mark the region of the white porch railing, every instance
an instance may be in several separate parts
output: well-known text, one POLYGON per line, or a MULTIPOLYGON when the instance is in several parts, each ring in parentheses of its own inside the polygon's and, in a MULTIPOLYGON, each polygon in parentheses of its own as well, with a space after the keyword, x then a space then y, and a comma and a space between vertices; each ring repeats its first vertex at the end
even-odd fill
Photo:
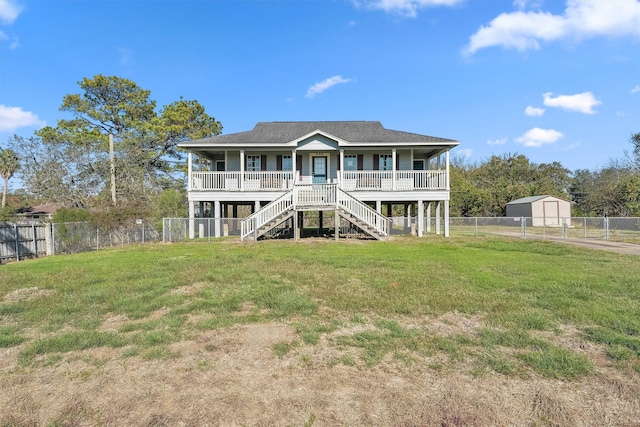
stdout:
POLYGON ((374 191, 378 190, 385 191, 439 190, 444 190, 448 188, 446 170, 401 170, 397 171, 342 171, 341 188, 347 191, 374 191))
POLYGON ((336 192, 337 184, 299 184, 294 187, 294 199, 296 207, 321 207, 336 206, 336 192))
POLYGON ((293 188, 294 180, 294 173, 290 171, 269 171, 247 172, 242 173, 238 171, 224 172, 215 172, 203 171, 203 172, 191 172, 191 191, 285 191, 293 188))
MULTIPOLYGON (((237 171, 225 172, 206 172, 191 172, 191 191, 286 191, 292 189, 295 183, 302 184, 308 184, 312 183, 312 177, 298 176, 297 179, 292 171, 279 171, 241 172, 237 171)), ((446 170, 407 171, 343 171, 341 175, 340 187, 347 191, 402 191, 425 190, 446 190, 448 186, 446 170)))

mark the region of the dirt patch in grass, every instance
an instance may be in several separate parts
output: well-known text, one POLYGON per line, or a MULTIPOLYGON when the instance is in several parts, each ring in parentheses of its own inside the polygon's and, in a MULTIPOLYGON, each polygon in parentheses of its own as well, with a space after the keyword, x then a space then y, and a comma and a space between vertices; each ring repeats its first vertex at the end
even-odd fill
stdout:
POLYGON ((98 330, 102 332, 107 331, 117 331, 126 324, 131 323, 128 317, 124 315, 118 314, 120 315, 115 315, 109 314, 102 324, 98 329, 98 330))
MULTIPOLYGON (((640 379, 637 374, 603 369, 596 375, 571 382, 546 379, 537 376, 522 378, 490 373, 482 377, 474 377, 464 368, 436 370, 420 359, 409 365, 390 357, 371 368, 331 362, 340 353, 326 340, 312 346, 303 345, 293 327, 284 323, 240 325, 198 333, 190 339, 169 345, 175 357, 149 360, 139 356, 122 357, 126 349, 101 348, 62 354, 58 363, 29 369, 19 368, 16 351, 4 351, 0 382, 0 425, 188 425, 281 425, 464 426, 552 425, 556 426, 637 425, 640 421, 639 403, 640 379), (273 348, 282 342, 293 349, 278 357, 273 348)), ((476 327, 463 321, 455 313, 444 317, 446 326, 457 325, 448 334, 463 329, 472 332, 476 327)), ((358 325, 343 329, 341 333, 368 329, 358 325)), ((112 323, 127 321, 114 316, 112 323)))
POLYGON ((37 287, 26 288, 18 289, 7 294, 3 299, 4 302, 15 302, 25 300, 29 300, 49 296, 55 293, 55 291, 50 289, 41 289, 37 287))

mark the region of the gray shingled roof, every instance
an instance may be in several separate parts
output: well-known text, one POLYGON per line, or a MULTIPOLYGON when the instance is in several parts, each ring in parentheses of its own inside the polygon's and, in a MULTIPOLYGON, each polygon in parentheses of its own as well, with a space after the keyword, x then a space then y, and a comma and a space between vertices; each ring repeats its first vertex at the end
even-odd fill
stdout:
POLYGON ((434 143, 457 144, 457 141, 412 133, 385 129, 379 121, 310 121, 306 122, 258 122, 253 130, 201 139, 183 143, 182 146, 209 144, 232 144, 236 143, 279 144, 287 143, 318 130, 349 142, 358 143, 434 143))
POLYGON ((532 196, 526 197, 511 201, 511 202, 507 203, 507 205, 514 204, 521 204, 532 203, 541 199, 549 197, 560 200, 567 201, 565 200, 554 196, 546 195, 541 195, 539 196, 532 196))

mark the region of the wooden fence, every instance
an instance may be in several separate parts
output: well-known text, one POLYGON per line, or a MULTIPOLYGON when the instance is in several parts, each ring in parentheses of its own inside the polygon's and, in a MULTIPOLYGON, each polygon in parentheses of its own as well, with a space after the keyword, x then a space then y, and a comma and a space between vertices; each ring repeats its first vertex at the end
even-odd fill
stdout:
POLYGON ((0 261, 10 259, 20 260, 20 259, 43 256, 51 253, 51 231, 50 224, 46 223, 0 223, 0 261))

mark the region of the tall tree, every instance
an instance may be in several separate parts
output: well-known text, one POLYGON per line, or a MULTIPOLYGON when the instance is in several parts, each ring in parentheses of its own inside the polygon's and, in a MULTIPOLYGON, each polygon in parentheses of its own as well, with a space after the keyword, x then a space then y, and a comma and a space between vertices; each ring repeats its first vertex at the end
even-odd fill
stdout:
POLYGON ((633 134, 632 134, 629 141, 633 146, 633 159, 635 168, 639 171, 640 171, 640 132, 637 133, 633 134))
POLYGON ((3 189, 1 206, 4 208, 6 205, 6 200, 8 189, 8 184, 9 180, 16 172, 19 169, 20 163, 18 155, 11 149, 9 148, 4 149, 0 148, 0 174, 4 181, 3 189))
MULTIPOLYGON (((59 151, 63 158, 68 151, 75 161, 69 167, 69 174, 55 178, 70 189, 77 184, 76 179, 84 180, 94 192, 101 194, 109 191, 109 153, 108 134, 113 135, 115 142, 115 157, 118 199, 125 204, 140 203, 158 194, 163 188, 172 187, 171 182, 183 176, 175 174, 181 171, 184 155, 177 145, 183 141, 221 134, 221 123, 206 113, 204 107, 197 101, 180 99, 156 111, 156 101, 150 99, 150 91, 142 89, 132 81, 115 76, 96 75, 92 79, 86 78, 79 82, 82 93, 65 95, 60 110, 71 114, 72 118, 59 120, 56 127, 45 127, 36 133, 47 150, 59 151)), ((86 199, 96 195, 82 191, 81 194, 70 194, 71 205, 80 206, 86 204, 86 199)), ((43 170, 33 165, 30 172, 43 170)), ((26 180, 34 185, 34 180, 26 180)))

